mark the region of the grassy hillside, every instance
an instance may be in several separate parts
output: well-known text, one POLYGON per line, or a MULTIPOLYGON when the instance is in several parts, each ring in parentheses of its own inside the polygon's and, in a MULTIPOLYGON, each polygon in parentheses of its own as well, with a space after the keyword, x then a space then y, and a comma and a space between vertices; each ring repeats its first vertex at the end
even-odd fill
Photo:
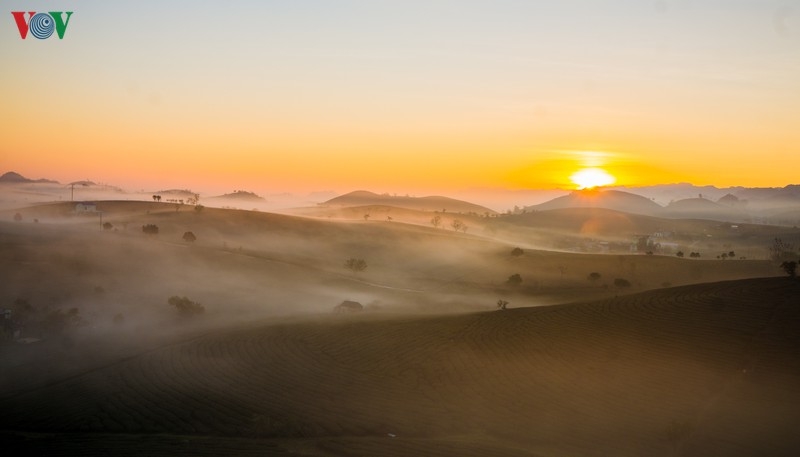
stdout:
POLYGON ((43 387, 0 397, 0 426, 8 439, 29 447, 68 455, 78 439, 82 455, 97 455, 133 440, 153 455, 193 454, 201 443, 206 454, 251 455, 258 444, 268 456, 291 452, 300 455, 536 455, 546 456, 797 455, 800 442, 793 428, 800 416, 800 309, 797 305, 800 284, 785 277, 687 286, 586 303, 436 317, 336 316, 241 325, 161 348, 43 387))

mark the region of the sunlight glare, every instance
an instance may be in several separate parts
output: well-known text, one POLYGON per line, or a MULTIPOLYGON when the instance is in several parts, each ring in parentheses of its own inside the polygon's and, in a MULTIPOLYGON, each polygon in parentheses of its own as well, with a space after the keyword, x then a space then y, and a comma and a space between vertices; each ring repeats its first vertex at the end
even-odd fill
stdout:
POLYGON ((575 173, 570 176, 570 180, 578 186, 578 189, 588 189, 613 184, 616 180, 614 177, 604 170, 600 168, 584 168, 575 173))

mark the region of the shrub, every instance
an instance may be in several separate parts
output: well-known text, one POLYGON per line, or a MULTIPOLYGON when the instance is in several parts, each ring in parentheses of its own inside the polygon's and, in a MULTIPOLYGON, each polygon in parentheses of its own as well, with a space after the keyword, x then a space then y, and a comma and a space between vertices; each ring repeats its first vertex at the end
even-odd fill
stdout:
POLYGON ((367 268, 367 263, 362 259, 350 258, 345 261, 344 267, 356 273, 363 271, 367 268))
POLYGON ((524 250, 518 247, 516 247, 511 251, 511 255, 516 257, 521 256, 524 254, 524 250))
POLYGON ((796 271, 798 264, 797 262, 793 261, 785 261, 780 264, 781 268, 792 278, 796 277, 796 271))
POLYGON ((148 225, 143 225, 142 228, 143 233, 150 235, 154 235, 159 233, 159 227, 154 224, 146 224, 148 225))
POLYGON ((186 297, 173 296, 168 299, 168 304, 175 307, 178 310, 179 314, 186 317, 201 314, 205 312, 204 306, 191 300, 186 297))
POLYGON ((196 236, 190 231, 188 231, 183 234, 182 239, 187 242, 192 242, 196 241, 196 236))
POLYGON ((619 288, 627 288, 631 286, 631 282, 627 280, 622 278, 617 278, 615 279, 614 280, 614 285, 619 288))
POLYGON ((506 282, 508 284, 512 286, 519 286, 522 282, 522 277, 518 274, 516 273, 510 276, 509 276, 506 282))

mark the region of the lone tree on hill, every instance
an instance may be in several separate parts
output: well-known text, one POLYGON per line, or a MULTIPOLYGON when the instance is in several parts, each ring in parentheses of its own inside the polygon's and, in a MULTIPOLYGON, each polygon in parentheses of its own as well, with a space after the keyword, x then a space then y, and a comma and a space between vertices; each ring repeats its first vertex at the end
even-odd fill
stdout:
POLYGON ((353 258, 346 259, 344 266, 355 273, 363 271, 367 268, 367 264, 365 260, 353 258))
POLYGON ((793 261, 785 261, 780 264, 780 266, 791 278, 795 278, 796 276, 796 271, 798 264, 797 262, 793 261))
POLYGON ((187 242, 191 242, 189 243, 196 241, 196 236, 190 231, 188 231, 183 234, 182 239, 187 242))
POLYGON ((508 301, 500 299, 500 300, 497 301, 497 307, 501 310, 506 310, 509 303, 508 301))
POLYGON ((518 257, 523 255, 524 253, 523 249, 519 248, 520 247, 516 247, 511 251, 511 255, 515 257, 518 257))

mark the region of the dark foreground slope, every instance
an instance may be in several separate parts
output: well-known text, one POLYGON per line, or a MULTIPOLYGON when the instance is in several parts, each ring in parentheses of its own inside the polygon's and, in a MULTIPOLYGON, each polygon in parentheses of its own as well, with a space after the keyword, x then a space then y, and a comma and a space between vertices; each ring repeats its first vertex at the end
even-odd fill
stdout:
POLYGON ((0 428, 3 440, 36 455, 397 455, 619 456, 798 455, 800 407, 800 284, 785 277, 725 282, 660 290, 598 302, 441 317, 329 316, 316 321, 286 321, 257 324, 208 335, 147 353, 41 388, 0 398, 0 428))

